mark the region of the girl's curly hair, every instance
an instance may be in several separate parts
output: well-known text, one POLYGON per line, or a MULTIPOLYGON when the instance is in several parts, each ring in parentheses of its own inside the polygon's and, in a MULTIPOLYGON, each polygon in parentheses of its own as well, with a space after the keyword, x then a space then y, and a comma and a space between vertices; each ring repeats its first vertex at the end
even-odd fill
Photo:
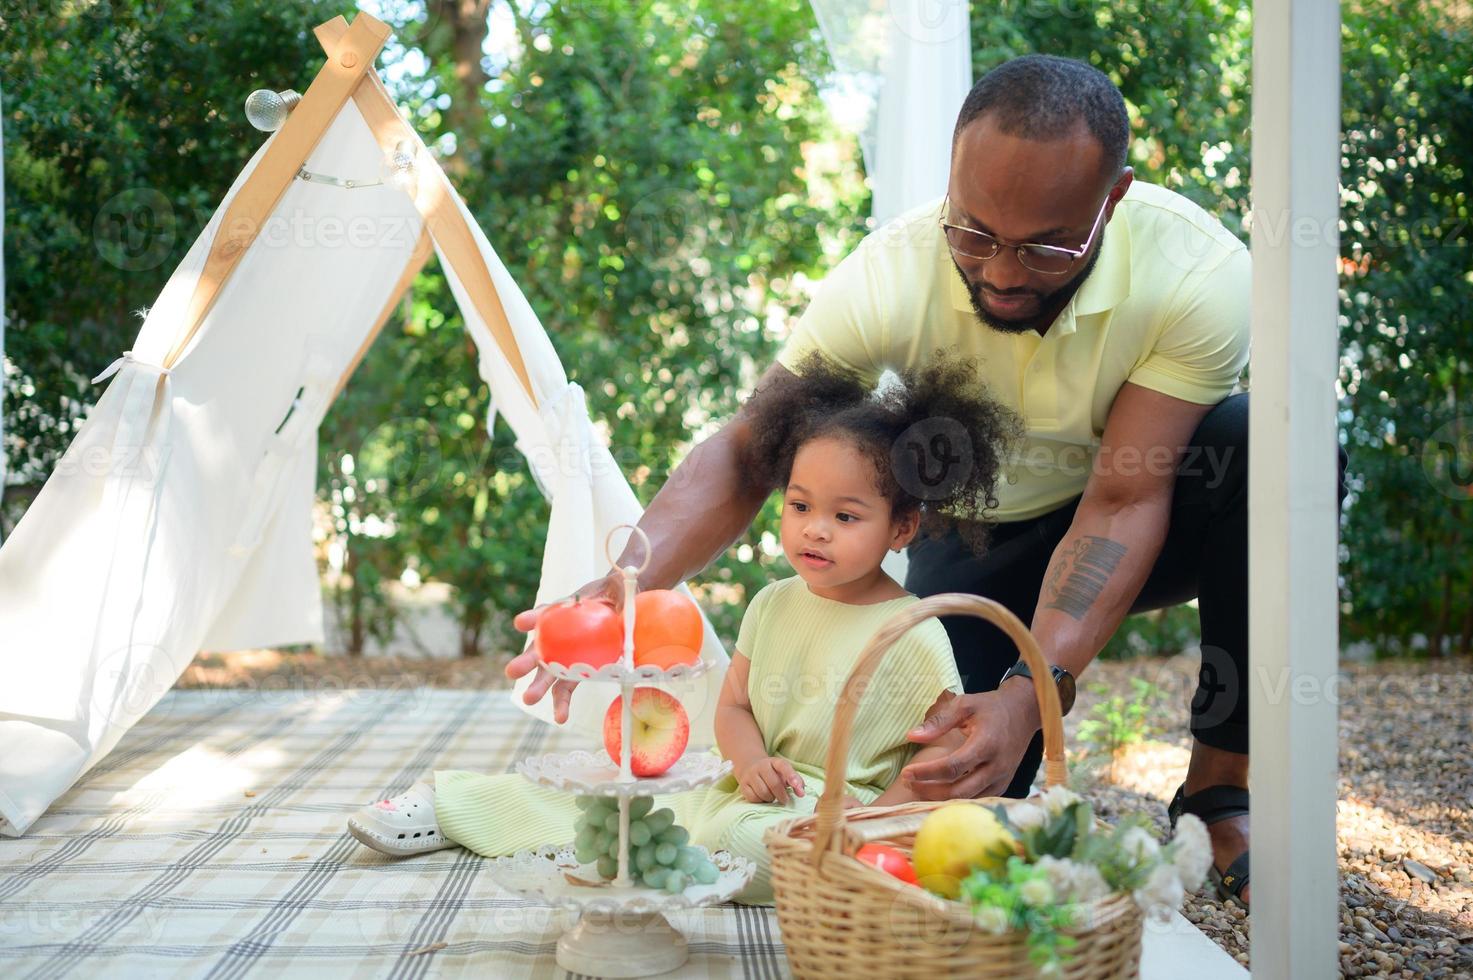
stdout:
POLYGON ((858 376, 813 353, 799 365, 796 379, 758 389, 744 408, 751 434, 743 458, 745 479, 752 490, 769 490, 786 487, 798 448, 819 437, 839 437, 852 443, 873 462, 877 490, 890 503, 892 516, 920 512, 920 533, 935 537, 954 527, 975 553, 984 549, 988 532, 983 513, 998 506, 993 492, 1009 446, 1019 438, 1023 428, 1015 415, 987 395, 975 361, 940 351, 930 364, 903 372, 900 384, 873 389, 858 376))

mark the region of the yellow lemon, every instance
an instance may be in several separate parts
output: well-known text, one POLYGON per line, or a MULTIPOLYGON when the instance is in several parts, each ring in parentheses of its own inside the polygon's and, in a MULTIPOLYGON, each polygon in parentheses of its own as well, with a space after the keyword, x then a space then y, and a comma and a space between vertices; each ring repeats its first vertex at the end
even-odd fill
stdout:
POLYGON ((952 803, 933 811, 924 821, 915 836, 912 858, 919 883, 928 889, 947 898, 958 898, 960 881, 975 869, 997 872, 1005 868, 1008 857, 1017 852, 1015 839, 989 809, 970 803, 952 803))

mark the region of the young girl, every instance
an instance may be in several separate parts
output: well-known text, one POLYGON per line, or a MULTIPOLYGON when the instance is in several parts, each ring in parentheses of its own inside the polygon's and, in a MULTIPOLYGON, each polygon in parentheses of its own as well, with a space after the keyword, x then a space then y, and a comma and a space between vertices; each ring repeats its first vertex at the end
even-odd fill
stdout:
MULTIPOLYGON (((752 426, 745 471, 757 487, 783 489, 781 544, 796 574, 758 591, 745 612, 718 705, 714 731, 720 752, 733 763, 733 773, 715 786, 656 798, 654 806, 670 806, 697 845, 730 851, 755 862, 759 872, 737 902, 771 903, 769 864, 762 838, 769 826, 813 811, 824 786, 824 767, 837 699, 861 651, 882 623, 917 600, 879 567, 887 551, 900 551, 920 532, 934 533, 953 523, 978 547, 985 528, 974 521, 943 516, 949 509, 976 515, 989 506, 1005 440, 1016 430, 1010 416, 984 397, 973 363, 943 360, 878 393, 816 357, 804 364, 798 382, 755 395, 746 411, 752 426)), ((535 786, 517 774, 487 775, 455 770, 438 772, 400 797, 366 806, 348 820, 351 833, 366 845, 392 855, 421 853, 458 843, 485 856, 498 856, 572 837, 577 812, 573 795, 535 786)), ((963 691, 945 630, 934 618, 914 627, 890 650, 866 687, 856 716, 845 789, 846 805, 888 805, 916 798, 898 774, 908 762, 944 754, 956 746, 950 741, 917 749, 905 737, 943 690, 963 691)))

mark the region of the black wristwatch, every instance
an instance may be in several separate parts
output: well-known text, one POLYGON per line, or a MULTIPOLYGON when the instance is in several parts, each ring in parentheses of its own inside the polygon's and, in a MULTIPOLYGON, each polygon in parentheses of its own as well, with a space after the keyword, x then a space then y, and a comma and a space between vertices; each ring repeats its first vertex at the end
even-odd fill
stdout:
MULTIPOLYGON (((1062 714, 1067 715, 1073 706, 1076 694, 1075 677, 1066 669, 1057 665, 1050 665, 1051 672, 1057 687, 1060 699, 1062 714)), ((1025 661, 1019 659, 1003 676, 999 685, 1015 675, 1031 679, 1032 675, 1025 661)))

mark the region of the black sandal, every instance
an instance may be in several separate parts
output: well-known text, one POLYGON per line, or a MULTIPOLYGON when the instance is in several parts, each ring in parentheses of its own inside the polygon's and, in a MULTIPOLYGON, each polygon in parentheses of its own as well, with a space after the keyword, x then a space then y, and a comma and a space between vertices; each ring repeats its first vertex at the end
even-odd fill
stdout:
MULTIPOLYGON (((1174 834, 1178 819, 1184 813, 1192 814, 1208 825, 1249 814, 1249 793, 1247 789, 1226 785, 1212 786, 1187 796, 1184 783, 1177 791, 1168 808, 1168 816, 1174 834)), ((1209 875, 1219 899, 1233 903, 1247 910, 1249 906, 1242 898, 1242 893, 1249 883, 1249 851, 1245 852, 1229 864, 1225 871, 1219 872, 1214 862, 1210 867, 1209 875)))

